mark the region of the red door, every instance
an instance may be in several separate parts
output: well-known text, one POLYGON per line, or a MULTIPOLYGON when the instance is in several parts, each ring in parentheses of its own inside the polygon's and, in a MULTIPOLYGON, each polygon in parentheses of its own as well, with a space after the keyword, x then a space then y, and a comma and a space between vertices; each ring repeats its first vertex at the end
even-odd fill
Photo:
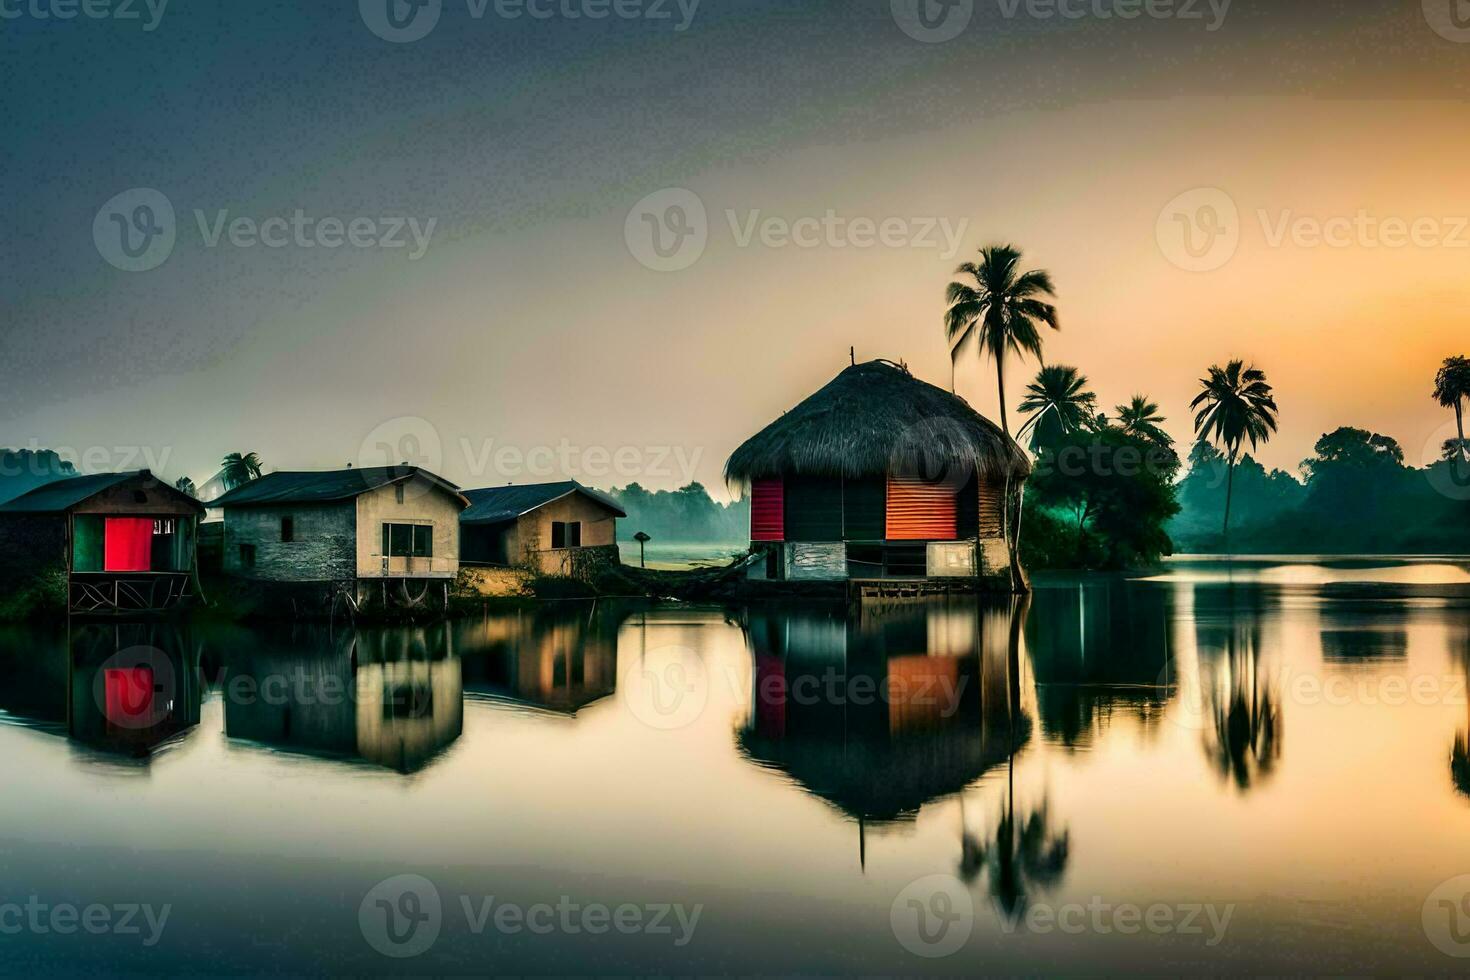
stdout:
POLYGON ((104 557, 104 570, 111 572, 138 572, 151 570, 151 554, 154 522, 152 518, 110 517, 105 520, 104 557))

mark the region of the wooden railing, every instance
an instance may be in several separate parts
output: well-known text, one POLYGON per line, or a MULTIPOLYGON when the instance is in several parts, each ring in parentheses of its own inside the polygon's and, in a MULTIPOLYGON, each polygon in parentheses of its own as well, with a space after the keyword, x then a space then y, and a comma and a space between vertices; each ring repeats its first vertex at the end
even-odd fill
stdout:
POLYGON ((73 613, 103 615, 162 611, 175 607, 193 597, 192 577, 189 572, 88 572, 72 574, 70 581, 70 608, 73 613))

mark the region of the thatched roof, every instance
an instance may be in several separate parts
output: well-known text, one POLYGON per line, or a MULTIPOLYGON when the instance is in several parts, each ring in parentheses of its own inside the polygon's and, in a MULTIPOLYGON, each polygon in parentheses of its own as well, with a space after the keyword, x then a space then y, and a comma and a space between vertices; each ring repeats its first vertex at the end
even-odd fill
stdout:
POLYGON ((793 475, 863 477, 894 473, 923 475, 927 478, 962 477, 974 471, 986 477, 1025 476, 1030 472, 1029 460, 1013 439, 1008 440, 999 426, 978 414, 960 397, 913 377, 904 367, 880 360, 854 365, 740 446, 726 463, 726 481, 744 483, 754 479, 793 475))

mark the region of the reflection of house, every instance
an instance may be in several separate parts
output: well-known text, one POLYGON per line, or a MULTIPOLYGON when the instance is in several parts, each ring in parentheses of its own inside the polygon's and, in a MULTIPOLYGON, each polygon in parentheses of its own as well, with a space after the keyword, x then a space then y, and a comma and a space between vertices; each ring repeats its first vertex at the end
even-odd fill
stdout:
MULTIPOLYGON (((860 820, 888 821, 911 817, 926 802, 959 791, 1007 758, 1008 720, 1006 709, 1007 620, 983 618, 974 603, 933 603, 899 605, 878 613, 845 614, 842 609, 754 610, 748 614, 747 631, 755 665, 750 722, 738 737, 741 748, 753 761, 788 773, 807 790, 860 820), (1000 632, 999 643, 981 635, 987 629, 1000 632)), ((1029 721, 1020 715, 1014 720, 1017 744, 1029 734, 1029 721)))
POLYGON ((453 653, 447 627, 359 631, 334 648, 328 630, 307 630, 313 642, 302 644, 299 632, 277 646, 259 647, 230 667, 238 689, 246 693, 226 698, 225 721, 227 736, 307 753, 353 757, 406 774, 422 770, 463 732, 463 696, 460 661, 453 653), (331 651, 305 655, 295 652, 303 647, 331 651))
POLYGON ((190 651, 183 632, 164 627, 154 628, 134 624, 121 626, 85 625, 72 628, 70 639, 70 663, 69 734, 73 739, 107 751, 142 758, 152 756, 162 745, 200 724, 201 680, 197 655, 190 651))
POLYGON ((615 692, 617 676, 617 631, 621 617, 602 604, 589 615, 583 608, 553 609, 490 616, 455 623, 456 645, 464 662, 466 689, 473 692, 571 714, 615 692))
POLYGON ((72 613, 127 613, 156 611, 180 604, 194 595, 196 529, 203 507, 194 499, 155 479, 147 470, 73 477, 39 486, 0 507, 0 588, 26 587, 50 573, 65 575, 72 613))
POLYGON ((459 563, 459 514, 468 503, 454 485, 419 467, 397 466, 318 472, 278 472, 256 479, 211 502, 224 511, 223 569, 229 574, 264 582, 301 582, 436 581, 446 583, 457 574, 459 563))
POLYGON ((589 563, 617 563, 616 520, 627 515, 612 498, 573 481, 525 486, 509 486, 465 491, 471 506, 460 515, 462 530, 461 558, 466 564, 522 566, 546 575, 572 575, 581 573, 589 563))
POLYGON ((726 464, 726 478, 750 488, 752 542, 766 553, 768 561, 751 569, 757 578, 814 580, 895 576, 965 577, 1006 574, 1008 559, 1003 533, 1001 501, 1008 478, 1014 492, 1029 473, 1028 459, 1012 439, 955 395, 914 378, 906 369, 882 360, 853 366, 740 446, 726 464))

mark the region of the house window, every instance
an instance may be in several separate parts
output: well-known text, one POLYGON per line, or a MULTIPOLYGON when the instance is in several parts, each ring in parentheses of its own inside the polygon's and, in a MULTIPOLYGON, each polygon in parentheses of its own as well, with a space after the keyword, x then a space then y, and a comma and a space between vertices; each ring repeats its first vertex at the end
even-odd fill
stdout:
POLYGON ((403 483, 399 483, 395 485, 395 499, 397 504, 403 504, 405 500, 405 488, 403 483))
POLYGON ((248 569, 253 569, 256 565, 256 546, 253 544, 240 544, 239 548, 240 562, 242 567, 248 569))
POLYGON ((287 515, 281 518, 280 540, 284 543, 294 542, 294 516, 287 515))
POLYGON ((581 547, 581 522, 552 522, 552 550, 559 550, 581 547))
POLYGON ((433 557, 433 528, 429 525, 417 525, 386 523, 382 524, 382 554, 389 557, 433 557))

